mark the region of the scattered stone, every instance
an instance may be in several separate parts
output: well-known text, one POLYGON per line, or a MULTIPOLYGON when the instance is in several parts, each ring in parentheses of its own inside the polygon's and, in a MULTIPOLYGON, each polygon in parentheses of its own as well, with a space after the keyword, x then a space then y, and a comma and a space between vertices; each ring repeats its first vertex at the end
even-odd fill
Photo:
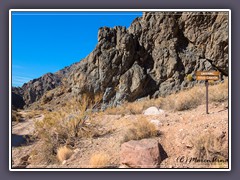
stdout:
POLYGON ((152 106, 154 107, 150 107, 146 109, 143 113, 145 115, 159 115, 164 113, 164 110, 160 109, 157 109, 159 108, 152 106))
POLYGON ((120 168, 132 168, 126 165, 123 164, 118 167, 120 168))

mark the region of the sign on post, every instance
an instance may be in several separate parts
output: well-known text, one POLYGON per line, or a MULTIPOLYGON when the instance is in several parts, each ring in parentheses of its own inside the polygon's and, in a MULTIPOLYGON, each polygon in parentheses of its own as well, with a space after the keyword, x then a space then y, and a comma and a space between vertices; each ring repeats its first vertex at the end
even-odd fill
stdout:
POLYGON ((219 76, 220 74, 220 72, 218 71, 197 71, 196 74, 196 76, 219 76))
POLYGON ((219 76, 211 76, 207 75, 209 76, 196 76, 196 79, 199 80, 219 80, 219 76))
POLYGON ((208 81, 210 80, 212 81, 219 80, 219 78, 220 72, 218 71, 197 71, 196 74, 196 79, 199 80, 205 80, 206 90, 206 114, 210 114, 208 112, 208 81))

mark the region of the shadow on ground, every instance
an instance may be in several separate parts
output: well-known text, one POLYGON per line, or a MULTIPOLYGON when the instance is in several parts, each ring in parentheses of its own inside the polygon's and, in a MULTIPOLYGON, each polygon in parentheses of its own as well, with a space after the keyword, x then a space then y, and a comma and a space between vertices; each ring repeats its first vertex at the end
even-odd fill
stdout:
POLYGON ((27 144, 28 142, 29 136, 27 135, 22 135, 12 134, 12 143, 11 141, 12 147, 16 147, 27 144))

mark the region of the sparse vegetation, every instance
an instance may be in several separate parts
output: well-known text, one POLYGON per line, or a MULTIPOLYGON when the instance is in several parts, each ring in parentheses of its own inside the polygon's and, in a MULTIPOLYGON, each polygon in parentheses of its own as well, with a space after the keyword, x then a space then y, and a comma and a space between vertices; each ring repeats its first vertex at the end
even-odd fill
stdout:
MULTIPOLYGON (((178 93, 168 96, 162 100, 161 108, 171 110, 178 111, 187 110, 193 108, 194 108, 204 103, 205 103, 206 91, 205 86, 203 85, 198 85, 188 90, 182 91, 178 93)), ((224 101, 228 99, 228 82, 227 79, 224 83, 216 84, 218 85, 213 85, 209 86, 209 102, 220 102, 224 101)))
MULTIPOLYGON (((160 97, 155 99, 150 99, 146 100, 127 103, 127 102, 122 105, 118 107, 109 108, 104 112, 107 114, 119 114, 123 115, 130 114, 142 114, 143 110, 151 106, 155 106, 163 109, 175 111, 181 111, 186 110, 197 107, 205 102, 206 92, 205 85, 201 84, 194 87, 190 89, 179 92, 175 94, 170 95, 164 98, 160 97)), ((226 80, 224 81, 226 82, 215 85, 210 85, 209 88, 209 102, 222 102, 227 100, 228 98, 228 81, 226 80)))
POLYGON ((204 99, 205 93, 205 89, 206 88, 197 86, 188 90, 180 92, 176 94, 173 94, 164 98, 163 104, 162 105, 164 109, 172 110, 177 111, 188 110, 186 109, 194 108, 201 104, 206 100, 204 99))
POLYGON ((147 108, 153 106, 157 106, 158 108, 161 103, 162 99, 162 98, 157 98, 159 99, 149 99, 140 101, 132 102, 126 102, 122 105, 117 107, 108 108, 105 112, 107 114, 112 114, 114 115, 119 114, 123 115, 130 114, 142 114, 143 110, 147 108))
POLYGON ((12 113, 12 121, 17 122, 19 122, 20 121, 22 117, 17 111, 13 110, 12 113))
POLYGON ((64 162, 62 161, 69 159, 73 153, 73 151, 67 147, 65 146, 61 147, 59 147, 57 151, 57 157, 60 162, 64 162))
POLYGON ((187 81, 193 81, 193 78, 191 74, 188 74, 186 77, 187 81))
POLYGON ((42 97, 41 99, 42 103, 42 104, 46 104, 52 100, 54 96, 54 91, 56 90, 52 89, 54 90, 50 90, 45 93, 42 97))
MULTIPOLYGON (((26 116, 31 117, 35 117, 40 113, 44 113, 44 119, 36 122, 35 127, 36 132, 35 134, 39 144, 37 148, 33 148, 33 152, 30 156, 31 164, 42 165, 53 165, 62 162, 70 157, 73 151, 70 149, 79 148, 83 141, 83 148, 97 148, 90 151, 93 156, 89 158, 83 150, 84 158, 82 165, 89 163, 89 167, 94 168, 106 168, 111 167, 110 161, 113 164, 118 164, 117 160, 112 160, 113 156, 111 151, 111 156, 105 153, 96 153, 99 149, 99 144, 102 145, 102 141, 106 141, 110 137, 114 137, 117 145, 109 145, 108 148, 114 147, 116 152, 116 147, 122 143, 132 140, 138 140, 146 138, 153 138, 159 135, 159 131, 154 124, 150 122, 151 117, 146 117, 142 114, 145 109, 151 106, 155 106, 162 109, 177 111, 185 110, 193 108, 205 102, 205 87, 203 84, 181 92, 163 98, 151 99, 144 99, 130 103, 126 103, 119 107, 108 109, 104 112, 93 113, 93 108, 97 108, 102 97, 93 98, 86 95, 82 96, 79 100, 73 100, 66 102, 62 108, 55 111, 28 111, 26 116), (132 116, 115 116, 117 114, 124 115, 128 114, 132 116), (89 140, 94 146, 87 145, 89 140), (106 116, 106 114, 112 114, 113 116, 106 116)), ((227 156, 227 144, 223 145, 223 141, 220 138, 213 135, 206 134, 198 138, 193 139, 192 143, 193 147, 191 147, 196 157, 201 158, 217 158, 219 161, 214 164, 207 164, 206 167, 226 167, 226 163, 222 163, 221 160, 226 162, 227 156)), ((227 81, 221 84, 209 86, 209 98, 210 102, 221 102, 227 100, 228 91, 227 81)), ((164 127, 167 124, 162 115, 164 127)), ((75 161, 72 157, 71 161, 75 161)), ((109 141, 113 144, 112 140, 109 141)))
POLYGON ((194 149, 193 148, 194 153, 194 157, 196 157, 201 160, 209 160, 209 162, 206 161, 205 163, 210 164, 218 164, 219 166, 219 162, 225 162, 226 165, 228 158, 228 145, 226 137, 225 139, 225 134, 222 134, 219 136, 211 132, 206 132, 206 133, 197 138, 193 139, 194 149), (215 160, 215 162, 212 162, 212 160, 215 160))
POLYGON ((136 121, 132 122, 132 123, 127 129, 123 137, 122 142, 126 142, 132 140, 139 140, 144 138, 148 138, 152 137, 157 136, 158 132, 154 124, 153 124, 143 117, 141 117, 136 121))
POLYGON ((28 112, 24 115, 26 119, 31 119, 41 114, 42 112, 34 110, 32 110, 28 112))
POLYGON ((215 102, 222 102, 228 100, 228 80, 225 80, 225 82, 217 85, 210 86, 209 89, 209 97, 210 101, 215 102))
POLYGON ((98 152, 100 153, 93 154, 90 159, 89 163, 91 168, 106 168, 110 166, 110 158, 108 154, 104 152, 98 152))
POLYGON ((91 124, 92 118, 92 105, 97 102, 86 95, 81 97, 81 101, 73 100, 68 102, 65 107, 64 107, 58 111, 46 113, 44 119, 35 123, 36 135, 42 142, 43 140, 43 145, 45 149, 45 154, 43 155, 46 159, 46 161, 53 161, 52 156, 56 156, 58 148, 67 145, 74 146, 75 142, 81 138, 88 138, 94 136, 95 130, 94 131, 95 126, 91 124))

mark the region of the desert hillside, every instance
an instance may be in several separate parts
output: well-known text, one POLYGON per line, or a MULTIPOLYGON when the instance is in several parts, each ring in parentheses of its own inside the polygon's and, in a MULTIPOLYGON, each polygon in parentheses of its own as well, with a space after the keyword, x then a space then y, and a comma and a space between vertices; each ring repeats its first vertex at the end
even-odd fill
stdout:
POLYGON ((144 12, 142 17, 136 18, 128 28, 119 26, 111 28, 107 27, 101 27, 98 32, 98 42, 94 50, 85 58, 78 62, 55 73, 48 73, 19 87, 12 87, 12 168, 228 168, 229 133, 228 104, 228 44, 228 14, 224 12, 144 12), (216 71, 220 73, 219 80, 209 82, 209 114, 206 114, 206 94, 204 82, 196 80, 196 71, 216 71))
POLYGON ((85 111, 87 104, 88 98, 84 98, 83 101, 77 102, 72 101, 57 111, 50 112, 48 111, 26 110, 17 112, 17 118, 13 123, 12 136, 13 140, 12 144, 13 168, 228 168, 228 93, 228 82, 222 84, 210 86, 210 94, 209 114, 206 114, 204 100, 205 91, 203 86, 198 86, 185 91, 162 98, 152 99, 144 99, 140 101, 125 104, 115 108, 110 108, 102 112, 85 111), (140 144, 142 141, 144 141, 144 146, 140 144), (146 157, 150 152, 150 157, 146 157))

